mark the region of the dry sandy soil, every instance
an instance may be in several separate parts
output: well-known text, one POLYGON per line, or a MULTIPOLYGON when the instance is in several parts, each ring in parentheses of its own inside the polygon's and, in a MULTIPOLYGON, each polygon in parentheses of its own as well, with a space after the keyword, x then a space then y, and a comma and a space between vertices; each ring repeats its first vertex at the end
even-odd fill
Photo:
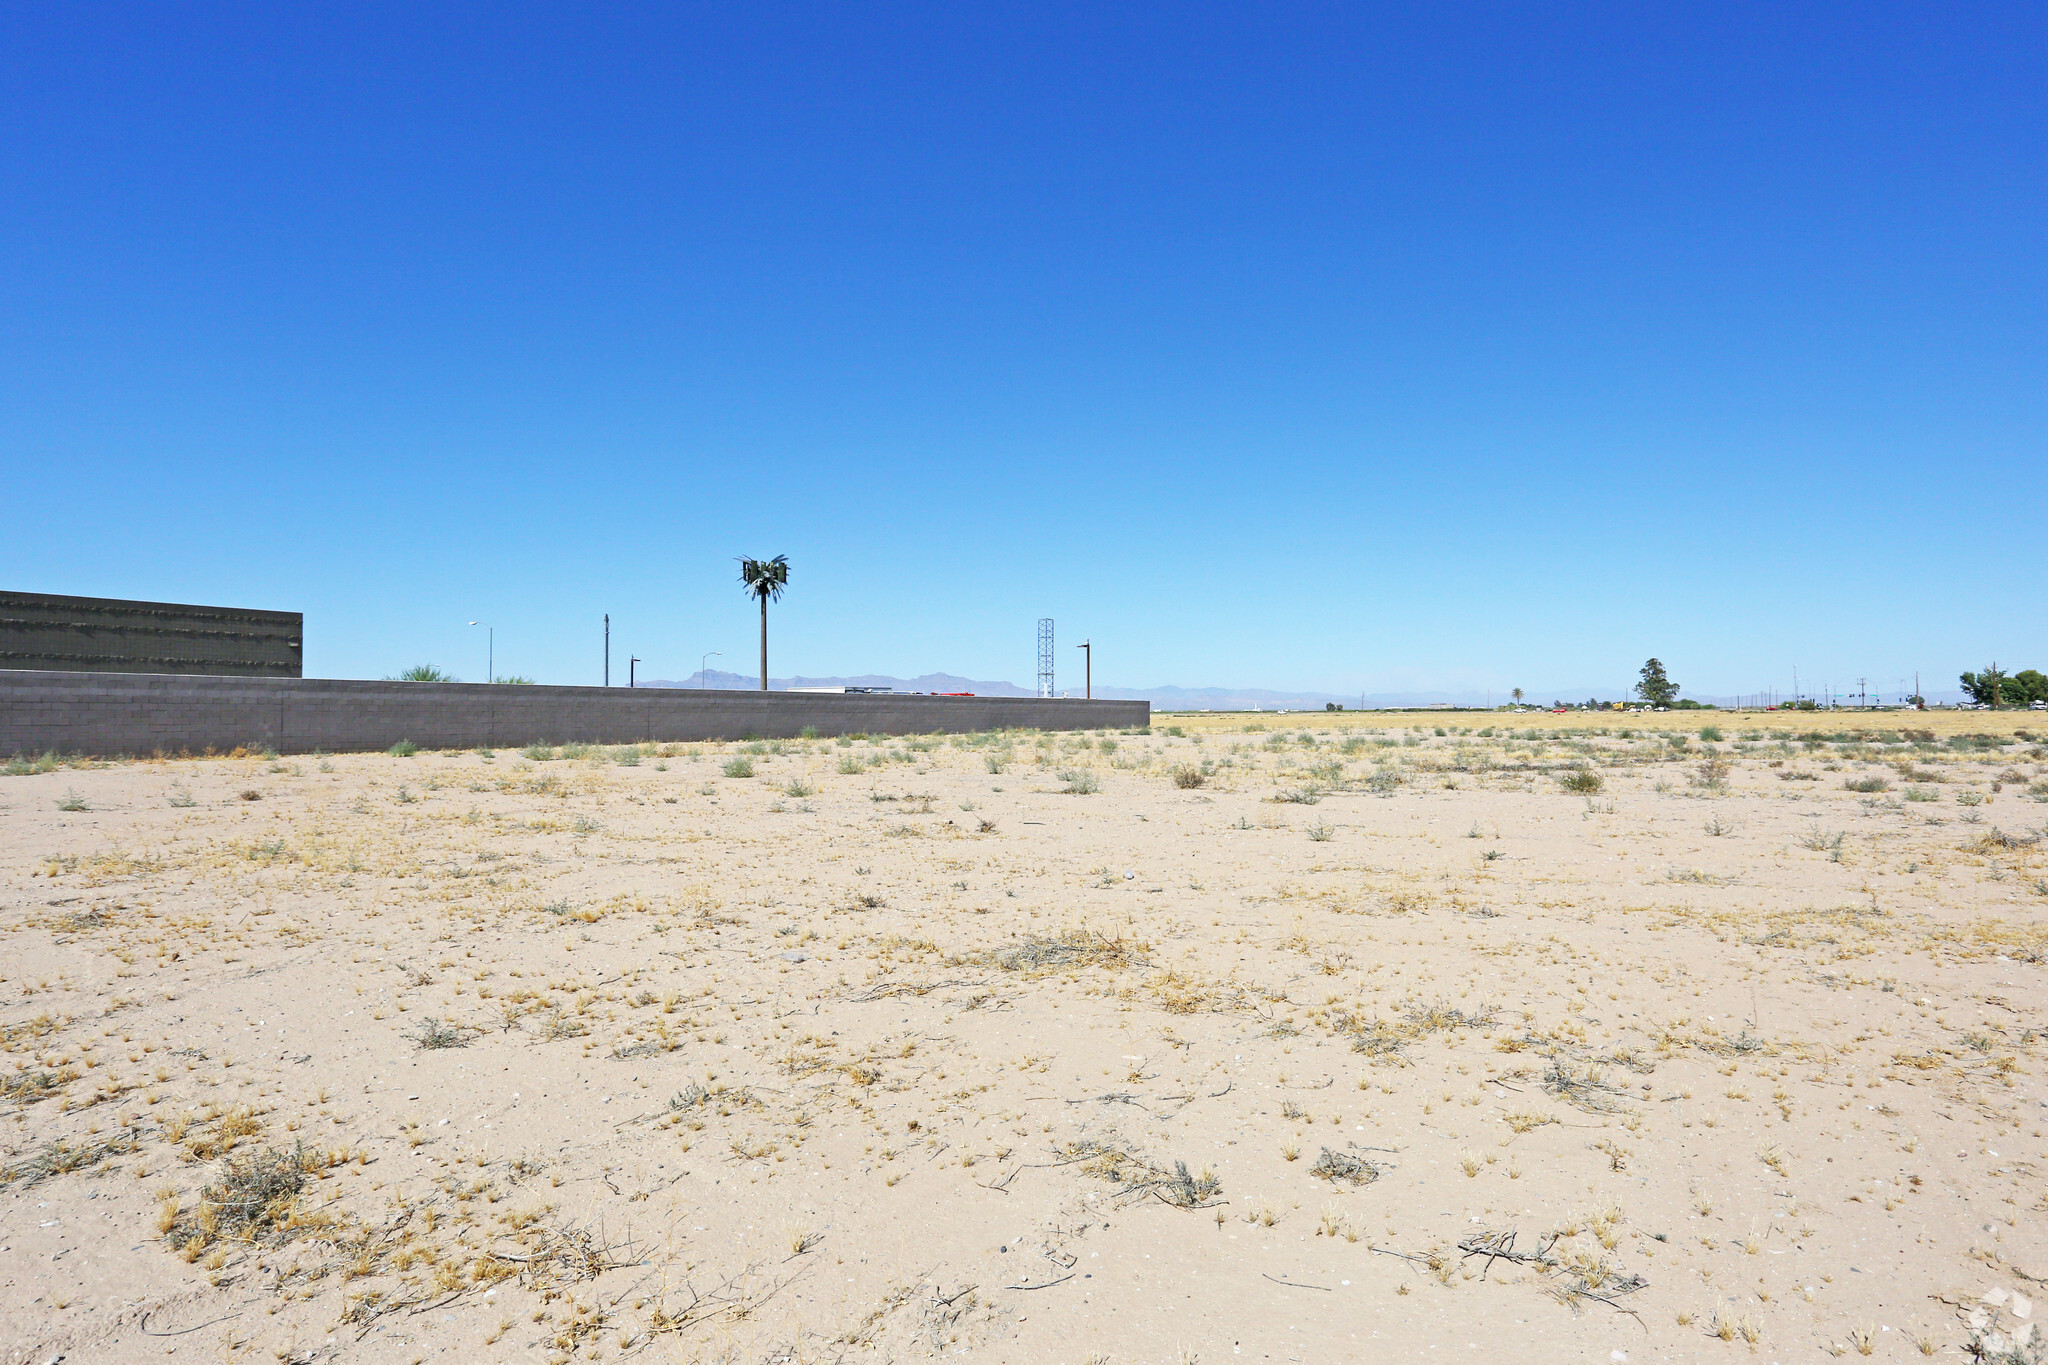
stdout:
POLYGON ((1538 717, 1484 730, 1385 717, 1159 718, 1180 731, 618 749, 78 763, 0 777, 0 1360, 885 1361, 1809 1361, 1821 1355, 2035 1361, 2047 1260, 2048 768, 2027 717, 1670 716, 1538 717))

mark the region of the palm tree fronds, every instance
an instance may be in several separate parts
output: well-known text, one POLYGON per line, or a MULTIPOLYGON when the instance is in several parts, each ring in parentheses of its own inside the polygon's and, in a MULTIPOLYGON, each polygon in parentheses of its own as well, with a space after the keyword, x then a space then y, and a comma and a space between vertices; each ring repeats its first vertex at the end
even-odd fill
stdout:
POLYGON ((778 555, 771 559, 761 560, 743 557, 739 559, 741 581, 749 593, 764 600, 778 600, 788 583, 789 563, 786 555, 778 555))

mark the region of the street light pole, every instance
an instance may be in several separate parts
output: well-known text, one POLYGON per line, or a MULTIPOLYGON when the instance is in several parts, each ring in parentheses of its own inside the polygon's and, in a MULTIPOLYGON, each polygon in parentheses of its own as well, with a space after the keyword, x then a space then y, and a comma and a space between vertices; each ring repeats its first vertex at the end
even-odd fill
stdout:
POLYGON ((722 651, 711 651, 704 654, 700 660, 700 691, 708 688, 708 679, 705 666, 708 662, 708 657, 722 657, 722 651))
POLYGON ((609 616, 607 612, 604 616, 604 686, 609 687, 609 616))
POLYGON ((494 682, 494 627, 488 623, 473 620, 468 623, 472 627, 484 624, 487 631, 487 671, 486 682, 494 682))
POLYGON ((1086 640, 1075 647, 1084 649, 1084 699, 1092 699, 1092 640, 1086 640))
POLYGON ((629 689, 636 687, 636 668, 637 662, 641 661, 637 656, 633 656, 629 662, 629 689))

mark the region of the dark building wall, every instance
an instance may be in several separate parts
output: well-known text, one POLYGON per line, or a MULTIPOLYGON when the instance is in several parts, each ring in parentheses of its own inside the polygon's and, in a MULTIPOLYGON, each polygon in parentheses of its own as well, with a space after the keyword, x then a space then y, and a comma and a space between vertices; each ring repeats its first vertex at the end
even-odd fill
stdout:
POLYGON ((302 676, 303 617, 297 613, 0 591, 0 669, 13 669, 294 678, 302 676))
POLYGON ((1015 728, 1061 730, 1141 727, 1150 724, 1149 702, 1060 699, 834 695, 759 692, 208 677, 0 670, 0 756, 43 753, 140 754, 269 745, 282 752, 376 750, 404 739, 433 748, 518 747, 533 743, 683 741, 796 736, 809 726, 824 736, 855 733, 912 734, 1015 728))

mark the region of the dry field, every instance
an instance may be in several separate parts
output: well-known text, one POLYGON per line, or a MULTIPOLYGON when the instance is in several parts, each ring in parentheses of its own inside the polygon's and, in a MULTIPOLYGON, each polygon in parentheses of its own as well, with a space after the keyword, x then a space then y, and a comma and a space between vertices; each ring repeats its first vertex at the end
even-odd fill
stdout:
POLYGON ((14 765, 0 787, 0 1360, 879 1362, 944 1357, 1009 1362, 1922 1360, 2040 1361, 2035 1302, 2048 1293, 2048 766, 2024 716, 1732 717, 1450 718, 1166 717, 1153 733, 14 765))

